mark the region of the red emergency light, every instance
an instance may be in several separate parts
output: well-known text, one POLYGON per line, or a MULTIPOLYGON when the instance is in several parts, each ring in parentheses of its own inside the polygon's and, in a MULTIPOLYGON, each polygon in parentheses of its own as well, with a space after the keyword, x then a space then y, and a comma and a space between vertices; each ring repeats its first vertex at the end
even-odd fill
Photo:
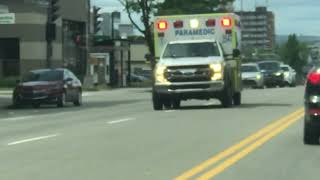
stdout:
POLYGON ((210 19, 206 21, 206 26, 209 27, 213 27, 217 24, 216 23, 215 19, 210 19))
POLYGON ((230 18, 223 18, 221 21, 221 25, 226 28, 228 28, 232 27, 232 19, 230 18))
POLYGON ((157 22, 157 26, 158 30, 163 31, 168 29, 168 22, 164 20, 159 21, 157 22))
POLYGON ((183 21, 176 21, 173 23, 175 28, 183 28, 183 21))

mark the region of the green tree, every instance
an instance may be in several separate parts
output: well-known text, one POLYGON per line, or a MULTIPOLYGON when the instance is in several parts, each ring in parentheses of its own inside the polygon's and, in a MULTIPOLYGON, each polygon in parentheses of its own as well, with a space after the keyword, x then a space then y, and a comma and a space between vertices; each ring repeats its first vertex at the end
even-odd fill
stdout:
MULTIPOLYGON (((155 52, 154 49, 154 43, 152 30, 153 26, 153 21, 152 23, 151 18, 155 12, 158 2, 157 0, 119 0, 120 3, 124 6, 130 20, 136 29, 144 35, 151 57, 154 57, 155 52), (143 27, 140 27, 138 22, 137 22, 133 19, 134 14, 138 14, 143 25, 143 27)), ((155 59, 151 58, 151 67, 153 70, 155 63, 155 59)))
POLYGON ((299 41, 296 35, 294 34, 288 36, 288 41, 278 49, 280 55, 283 61, 287 64, 288 64, 292 67, 300 74, 302 73, 302 69, 305 64, 306 64, 309 53, 309 51, 307 45, 307 44, 299 42, 299 41))
POLYGON ((222 12, 228 12, 228 5, 232 5, 234 1, 235 0, 165 0, 163 3, 158 6, 158 14, 161 15, 185 14, 201 14, 205 13, 222 12))

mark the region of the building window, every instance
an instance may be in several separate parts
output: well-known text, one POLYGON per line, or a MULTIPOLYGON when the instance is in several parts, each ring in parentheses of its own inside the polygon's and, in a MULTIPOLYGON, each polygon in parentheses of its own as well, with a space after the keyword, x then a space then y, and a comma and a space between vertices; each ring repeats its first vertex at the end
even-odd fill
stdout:
POLYGON ((0 70, 0 74, 2 71, 2 77, 19 76, 20 74, 20 56, 19 39, 15 38, 3 38, 1 39, 0 40, 0 65, 1 69, 0 70))

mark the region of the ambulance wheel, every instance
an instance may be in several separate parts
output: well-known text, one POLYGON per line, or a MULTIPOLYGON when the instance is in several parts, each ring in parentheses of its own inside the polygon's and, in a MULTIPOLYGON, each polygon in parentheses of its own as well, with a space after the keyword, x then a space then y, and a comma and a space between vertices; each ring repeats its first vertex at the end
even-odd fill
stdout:
POLYGON ((233 99, 234 105, 237 106, 241 105, 241 92, 238 92, 234 94, 233 99))
POLYGON ((153 92, 152 94, 153 108, 154 110, 158 111, 163 110, 164 103, 163 102, 157 93, 153 92))

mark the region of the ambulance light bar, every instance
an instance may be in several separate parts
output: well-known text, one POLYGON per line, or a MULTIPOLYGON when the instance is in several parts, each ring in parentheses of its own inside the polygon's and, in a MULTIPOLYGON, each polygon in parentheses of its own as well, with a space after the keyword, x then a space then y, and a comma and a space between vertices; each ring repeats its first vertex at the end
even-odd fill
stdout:
POLYGON ((233 27, 232 26, 232 19, 230 18, 223 18, 221 21, 221 23, 222 27, 227 28, 233 27))
POLYGON ((174 27, 177 28, 183 28, 184 24, 182 23, 184 22, 179 20, 174 22, 174 27))
POLYGON ((206 21, 206 26, 209 27, 213 27, 217 24, 216 23, 215 19, 210 19, 206 21))
POLYGON ((158 30, 163 31, 167 30, 169 27, 168 26, 168 22, 164 20, 160 20, 159 22, 158 20, 157 26, 158 30))

